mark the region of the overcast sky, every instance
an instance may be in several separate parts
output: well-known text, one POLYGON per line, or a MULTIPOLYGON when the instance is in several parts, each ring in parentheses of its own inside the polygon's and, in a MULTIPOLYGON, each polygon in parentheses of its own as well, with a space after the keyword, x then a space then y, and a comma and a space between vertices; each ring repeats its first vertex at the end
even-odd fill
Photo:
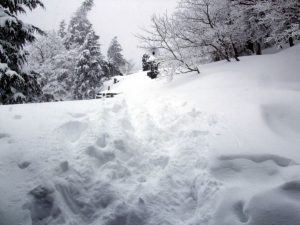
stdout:
MULTIPOLYGON (((176 6, 177 0, 95 0, 95 6, 89 16, 89 18, 93 25, 98 35, 100 35, 100 40, 102 47, 102 52, 105 56, 109 43, 114 36, 118 36, 119 41, 124 49, 124 54, 127 59, 133 59, 137 64, 139 66, 143 52, 141 49, 137 49, 138 41, 134 36, 134 34, 138 33, 141 27, 148 27, 152 15, 167 12, 165 11, 171 12, 176 6)), ((45 30, 57 30, 61 20, 69 21, 72 14, 80 5, 83 0, 41 0, 45 4, 46 10, 39 9, 29 13, 24 17, 25 21, 36 25, 45 30)))

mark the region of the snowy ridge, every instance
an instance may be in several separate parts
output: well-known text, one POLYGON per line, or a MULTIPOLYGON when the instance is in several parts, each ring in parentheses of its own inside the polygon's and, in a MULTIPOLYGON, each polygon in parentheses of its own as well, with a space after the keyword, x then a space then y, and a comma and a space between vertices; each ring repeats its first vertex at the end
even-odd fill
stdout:
POLYGON ((298 225, 300 205, 300 157, 299 153, 300 135, 300 64, 300 47, 296 47, 273 55, 245 57, 238 63, 219 62, 200 67, 201 75, 193 74, 176 76, 171 83, 164 79, 150 80, 144 72, 130 75, 111 87, 113 92, 122 93, 113 99, 5 106, 0 107, 0 181, 0 225, 22 224, 27 225, 59 224, 76 225, 86 224, 95 225, 206 225, 298 225))

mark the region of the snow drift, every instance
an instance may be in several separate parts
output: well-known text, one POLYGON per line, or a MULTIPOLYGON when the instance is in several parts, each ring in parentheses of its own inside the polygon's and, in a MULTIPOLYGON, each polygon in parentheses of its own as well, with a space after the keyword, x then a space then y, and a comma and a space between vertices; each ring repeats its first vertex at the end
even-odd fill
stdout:
POLYGON ((177 75, 171 83, 163 78, 152 81, 144 73, 132 74, 110 88, 121 94, 112 99, 5 106, 0 107, 0 225, 25 225, 60 224, 77 225, 81 224, 126 225, 194 225, 198 224, 227 225, 263 225, 270 224, 299 225, 300 197, 299 153, 300 135, 300 64, 300 46, 272 55, 244 57, 241 62, 231 63, 222 62, 201 66, 202 74, 177 75))

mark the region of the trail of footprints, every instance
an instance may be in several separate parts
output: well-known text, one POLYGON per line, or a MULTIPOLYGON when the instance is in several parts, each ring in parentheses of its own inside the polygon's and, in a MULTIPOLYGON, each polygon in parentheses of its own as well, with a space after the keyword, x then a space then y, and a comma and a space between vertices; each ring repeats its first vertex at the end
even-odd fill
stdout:
MULTIPOLYGON (((59 166, 62 179, 57 180, 52 188, 40 186, 30 192, 30 197, 27 206, 31 213, 33 225, 40 225, 42 221, 48 224, 63 224, 67 223, 72 225, 89 224, 100 218, 104 225, 158 224, 159 223, 172 224, 171 220, 166 222, 161 216, 163 212, 157 208, 157 202, 152 202, 152 198, 160 201, 170 201, 174 206, 173 214, 182 207, 188 207, 190 200, 185 202, 183 206, 178 206, 178 199, 184 200, 188 194, 197 208, 199 214, 207 214, 209 205, 202 205, 205 200, 214 198, 219 189, 220 184, 212 179, 206 171, 205 164, 194 168, 204 175, 180 176, 172 176, 176 171, 180 172, 181 165, 185 162, 180 162, 182 156, 191 152, 185 159, 198 163, 193 158, 198 156, 200 161, 205 161, 203 149, 196 149, 192 152, 193 145, 199 141, 200 145, 210 131, 197 129, 195 121, 203 120, 200 113, 193 110, 174 113, 177 106, 159 107, 158 112, 148 112, 146 107, 141 109, 133 115, 129 115, 130 108, 124 100, 111 106, 106 106, 99 112, 90 113, 92 118, 99 118, 92 123, 86 120, 88 114, 83 114, 70 113, 70 120, 58 127, 54 132, 68 147, 63 151, 73 151, 84 164, 94 173, 98 173, 99 177, 88 177, 93 175, 76 170, 80 168, 74 162, 62 161, 59 166), (149 179, 157 179, 150 185, 165 186, 165 190, 158 192, 151 190, 139 195, 132 191, 142 185, 147 183, 149 179), (167 149, 177 147, 172 145, 172 138, 179 139, 182 146, 187 142, 187 147, 180 152, 169 153, 167 149), (163 123, 167 113, 169 116, 171 125, 163 123), (70 221, 68 215, 73 215, 79 219, 76 221, 70 221), (184 129, 187 124, 195 128, 191 130, 184 129), (82 151, 75 151, 79 146, 82 151), (143 139, 148 138, 147 144, 143 139), (142 134, 149 133, 149 137, 142 134), (172 187, 172 182, 177 185, 172 187), (168 195, 173 196, 168 200, 168 195), (131 191, 125 191, 128 187, 131 191)), ((191 209, 191 218, 195 212, 195 209, 191 209)), ((193 164, 183 168, 194 167, 193 164)))

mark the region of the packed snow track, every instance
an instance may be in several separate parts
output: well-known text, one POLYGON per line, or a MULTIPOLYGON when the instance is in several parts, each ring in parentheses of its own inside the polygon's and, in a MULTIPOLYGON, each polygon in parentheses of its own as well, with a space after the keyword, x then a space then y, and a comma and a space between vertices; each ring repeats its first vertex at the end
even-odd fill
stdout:
POLYGON ((97 100, 81 102, 71 102, 39 105, 35 110, 36 115, 32 115, 32 105, 4 107, 1 111, 2 124, 10 124, 10 128, 0 127, 8 133, 1 133, 1 191, 4 195, 0 205, 1 225, 16 224, 73 224, 139 225, 144 224, 191 224, 193 220, 207 222, 211 216, 213 201, 220 185, 208 172, 207 145, 206 138, 215 123, 214 118, 196 110, 183 101, 179 101, 157 96, 158 97, 143 104, 120 97, 108 100, 97 100), (22 118, 15 118, 22 111, 22 118), (7 205, 5 200, 14 202, 7 205))

